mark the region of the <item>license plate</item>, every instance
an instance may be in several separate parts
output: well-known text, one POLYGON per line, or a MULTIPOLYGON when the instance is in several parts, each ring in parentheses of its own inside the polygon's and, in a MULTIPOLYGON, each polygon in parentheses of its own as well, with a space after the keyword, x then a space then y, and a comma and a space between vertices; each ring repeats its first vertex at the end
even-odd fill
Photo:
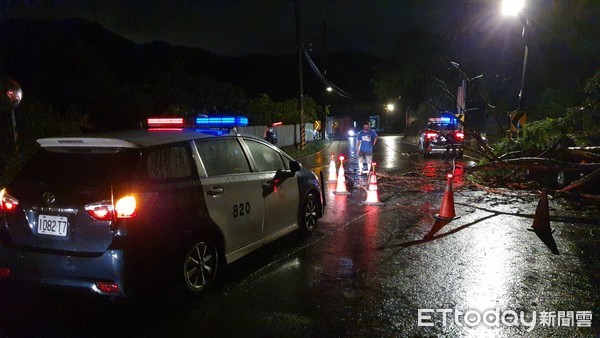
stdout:
POLYGON ((38 234, 50 235, 57 236, 63 236, 63 237, 67 235, 68 226, 69 226, 67 217, 59 216, 43 215, 39 215, 38 222, 38 234))

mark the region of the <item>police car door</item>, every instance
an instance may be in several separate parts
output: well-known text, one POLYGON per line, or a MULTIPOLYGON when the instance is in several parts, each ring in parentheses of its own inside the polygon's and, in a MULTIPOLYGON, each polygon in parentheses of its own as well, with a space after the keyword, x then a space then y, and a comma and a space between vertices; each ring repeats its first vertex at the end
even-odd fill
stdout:
POLYGON ((253 164, 266 185, 263 192, 264 197, 265 209, 264 236, 268 236, 282 230, 286 229, 290 230, 290 227, 297 225, 298 220, 299 200, 298 181, 296 175, 286 178, 280 182, 273 182, 277 170, 289 170, 289 165, 279 150, 261 142, 251 139, 245 139, 247 145, 252 155, 253 160, 253 164), (273 188, 267 187, 268 183, 274 184, 273 188))
POLYGON ((205 175, 201 180, 207 208, 212 221, 219 227, 224 236, 226 256, 232 254, 229 258, 234 259, 242 254, 237 255, 234 251, 239 250, 261 238, 263 229, 264 205, 262 194, 262 183, 261 178, 250 170, 249 162, 236 137, 214 138, 200 139, 195 142, 201 161, 201 165, 205 175))

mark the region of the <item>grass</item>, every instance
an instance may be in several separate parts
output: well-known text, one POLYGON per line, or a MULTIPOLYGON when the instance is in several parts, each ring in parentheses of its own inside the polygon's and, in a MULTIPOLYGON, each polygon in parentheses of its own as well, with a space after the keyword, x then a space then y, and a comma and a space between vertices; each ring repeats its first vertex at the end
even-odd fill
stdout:
POLYGON ((298 159, 318 152, 323 149, 329 144, 329 140, 319 140, 307 143, 305 149, 301 150, 302 149, 297 149, 295 145, 283 147, 281 149, 293 158, 298 159))

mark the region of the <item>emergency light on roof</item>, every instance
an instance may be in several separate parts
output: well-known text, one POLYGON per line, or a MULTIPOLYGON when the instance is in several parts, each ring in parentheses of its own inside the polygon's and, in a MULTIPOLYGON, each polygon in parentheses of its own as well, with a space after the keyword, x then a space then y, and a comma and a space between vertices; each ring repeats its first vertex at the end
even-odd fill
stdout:
POLYGON ((237 127, 244 126, 248 126, 248 118, 240 116, 233 117, 196 117, 196 127, 219 128, 237 127))
POLYGON ((441 124, 447 124, 456 123, 456 119, 452 117, 450 117, 444 116, 446 117, 433 118, 429 118, 428 121, 431 122, 435 122, 441 124))

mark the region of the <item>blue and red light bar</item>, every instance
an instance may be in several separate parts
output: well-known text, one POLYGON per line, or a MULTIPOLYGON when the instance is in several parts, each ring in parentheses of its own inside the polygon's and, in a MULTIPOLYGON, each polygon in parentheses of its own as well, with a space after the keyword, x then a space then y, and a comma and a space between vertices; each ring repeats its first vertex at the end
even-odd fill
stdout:
POLYGON ((203 116, 199 117, 196 117, 194 123, 190 123, 190 121, 182 117, 152 117, 147 119, 147 124, 150 131, 180 131, 186 128, 192 128, 199 132, 215 135, 220 135, 228 133, 230 128, 236 127, 247 126, 248 124, 248 118, 241 116, 226 116, 214 117, 203 116))

